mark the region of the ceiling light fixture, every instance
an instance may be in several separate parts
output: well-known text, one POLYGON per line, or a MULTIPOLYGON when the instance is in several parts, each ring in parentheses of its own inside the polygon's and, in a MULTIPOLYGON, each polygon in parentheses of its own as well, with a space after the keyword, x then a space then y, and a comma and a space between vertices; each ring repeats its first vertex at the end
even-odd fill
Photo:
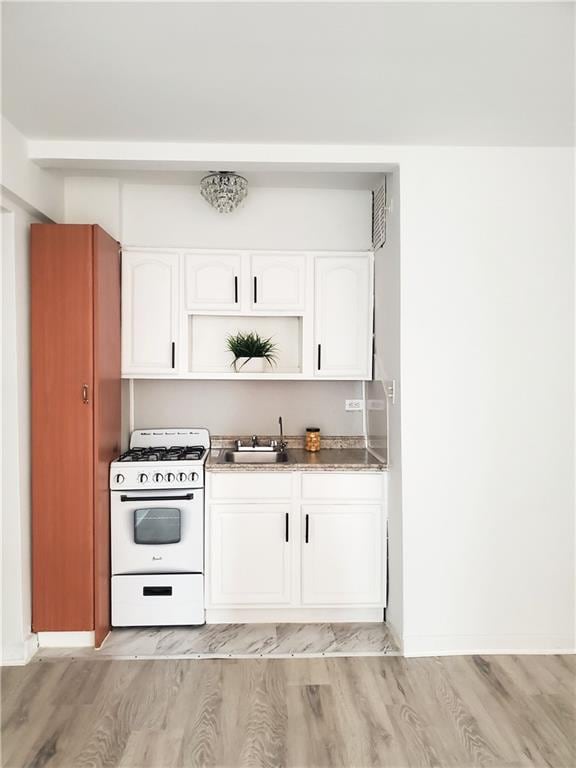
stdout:
POLYGON ((233 172, 223 171, 218 172, 213 172, 201 179, 200 186, 201 195, 209 204, 221 213, 230 213, 235 210, 238 206, 247 196, 248 183, 245 178, 233 172))

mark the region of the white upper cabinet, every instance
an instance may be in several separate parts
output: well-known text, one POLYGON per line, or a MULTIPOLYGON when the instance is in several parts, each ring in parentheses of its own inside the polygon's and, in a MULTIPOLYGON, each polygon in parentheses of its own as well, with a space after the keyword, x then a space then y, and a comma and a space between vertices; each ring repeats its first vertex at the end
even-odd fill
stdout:
POLYGON ((251 295, 251 308, 256 311, 288 311, 299 312, 305 310, 306 300, 306 256, 298 254, 272 254, 260 253, 250 255, 251 295))
POLYGON ((372 254, 348 254, 342 255, 317 255, 315 270, 315 375, 321 377, 344 377, 370 380, 372 372, 372 254))
POLYGON ((242 275, 242 253, 211 252, 205 253, 184 253, 185 304, 187 310, 221 310, 230 311, 239 310, 241 298, 240 294, 242 275))
POLYGON ((124 374, 175 374, 177 369, 178 315, 179 255, 167 252, 141 252, 129 251, 122 254, 122 366, 124 374))
POLYGON ((381 604, 383 600, 383 553, 385 549, 381 506, 376 504, 356 504, 350 502, 345 504, 318 504, 302 506, 303 526, 302 561, 302 604, 307 605, 358 605, 381 604))

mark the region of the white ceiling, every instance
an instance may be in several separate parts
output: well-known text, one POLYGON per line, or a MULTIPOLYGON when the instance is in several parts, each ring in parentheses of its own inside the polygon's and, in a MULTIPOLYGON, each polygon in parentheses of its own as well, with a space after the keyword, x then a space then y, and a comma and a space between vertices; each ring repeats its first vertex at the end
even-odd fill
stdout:
POLYGON ((63 3, 3 2, 3 113, 29 138, 145 141, 384 144, 557 145, 573 143, 574 89, 574 7, 568 3, 488 4, 333 4, 63 3))

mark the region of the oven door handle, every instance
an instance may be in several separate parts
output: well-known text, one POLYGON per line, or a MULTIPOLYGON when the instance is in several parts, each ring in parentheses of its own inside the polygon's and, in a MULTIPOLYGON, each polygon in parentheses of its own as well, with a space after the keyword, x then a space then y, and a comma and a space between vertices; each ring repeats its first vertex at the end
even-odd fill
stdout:
POLYGON ((174 496, 130 496, 123 494, 119 497, 122 502, 131 501, 139 501, 143 502, 150 501, 169 501, 186 500, 190 500, 194 498, 194 493, 188 493, 184 495, 174 496))

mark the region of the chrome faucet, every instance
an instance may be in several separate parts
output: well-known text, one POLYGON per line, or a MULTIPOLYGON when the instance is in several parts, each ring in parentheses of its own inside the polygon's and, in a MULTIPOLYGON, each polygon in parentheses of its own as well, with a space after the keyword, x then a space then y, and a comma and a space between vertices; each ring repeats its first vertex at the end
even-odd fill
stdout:
POLYGON ((257 447, 258 445, 258 436, 256 435, 252 435, 251 440, 253 449, 257 447))
POLYGON ((281 415, 278 420, 279 424, 280 436, 279 448, 280 452, 284 452, 287 448, 287 444, 285 440, 284 441, 283 428, 283 421, 281 415))

